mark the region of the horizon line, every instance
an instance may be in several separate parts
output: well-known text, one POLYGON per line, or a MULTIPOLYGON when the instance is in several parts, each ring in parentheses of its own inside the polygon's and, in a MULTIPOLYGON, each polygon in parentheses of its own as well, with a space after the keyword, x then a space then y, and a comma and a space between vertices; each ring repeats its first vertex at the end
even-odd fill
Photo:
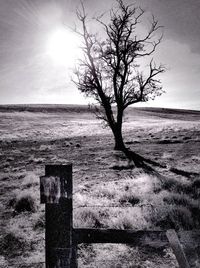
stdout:
MULTIPOLYGON (((68 103, 69 104, 63 103, 8 103, 4 104, 0 104, 0 107, 5 106, 89 106, 89 104, 84 104, 68 103)), ((161 109, 176 110, 195 111, 200 112, 200 108, 198 109, 199 108, 194 109, 190 108, 184 108, 170 107, 146 106, 130 106, 127 108, 135 108, 144 109, 142 108, 149 109, 161 109)))

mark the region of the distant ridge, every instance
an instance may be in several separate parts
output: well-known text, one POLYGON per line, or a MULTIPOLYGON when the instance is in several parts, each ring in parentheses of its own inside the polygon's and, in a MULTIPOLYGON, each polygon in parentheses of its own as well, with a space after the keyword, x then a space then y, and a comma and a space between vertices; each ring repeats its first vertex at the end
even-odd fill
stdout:
POLYGON ((62 113, 63 112, 78 112, 76 113, 85 112, 89 112, 89 108, 88 105, 84 105, 68 104, 64 105, 66 104, 13 104, 9 105, 0 105, 0 112, 37 112, 48 113, 52 112, 53 113, 58 112, 62 113))
POLYGON ((176 114, 187 114, 185 113, 192 114, 199 114, 200 116, 200 110, 183 109, 173 108, 169 108, 153 107, 134 107, 134 109, 138 109, 149 112, 161 113, 176 114))
MULTIPOLYGON (((88 105, 65 104, 7 104, 5 105, 0 105, 0 112, 53 112, 51 113, 59 112, 78 112, 76 113, 84 112, 88 112, 92 110, 88 107, 88 105)), ((147 107, 130 107, 126 110, 130 112, 138 111, 137 112, 153 113, 158 114, 178 114, 182 115, 187 114, 200 115, 200 111, 198 110, 177 109, 173 108, 167 108, 147 107)))

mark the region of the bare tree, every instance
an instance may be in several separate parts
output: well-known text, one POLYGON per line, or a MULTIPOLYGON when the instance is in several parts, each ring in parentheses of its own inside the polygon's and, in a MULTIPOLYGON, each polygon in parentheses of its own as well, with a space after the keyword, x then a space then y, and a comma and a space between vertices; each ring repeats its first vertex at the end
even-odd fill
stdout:
POLYGON ((144 15, 144 10, 134 5, 125 5, 122 0, 117 0, 117 7, 110 10, 109 17, 109 23, 101 21, 103 16, 94 19, 101 25, 104 31, 100 38, 97 33, 89 33, 88 21, 86 13, 82 3, 82 9, 77 11, 77 16, 81 24, 81 31, 78 31, 82 38, 83 42, 83 48, 84 57, 80 62, 75 72, 76 76, 75 82, 79 90, 89 97, 92 97, 97 103, 96 109, 97 115, 100 119, 104 120, 111 129, 114 136, 116 150, 120 150, 127 153, 127 149, 124 143, 122 133, 123 116, 126 108, 138 102, 145 102, 163 93, 161 82, 157 79, 157 75, 164 72, 165 68, 161 65, 157 66, 151 58, 147 72, 141 70, 140 59, 145 58, 152 55, 162 40, 162 33, 159 34, 161 27, 153 16, 150 24, 150 28, 144 37, 140 37, 137 33, 137 27, 144 15), (156 37, 158 32, 159 37, 156 37))

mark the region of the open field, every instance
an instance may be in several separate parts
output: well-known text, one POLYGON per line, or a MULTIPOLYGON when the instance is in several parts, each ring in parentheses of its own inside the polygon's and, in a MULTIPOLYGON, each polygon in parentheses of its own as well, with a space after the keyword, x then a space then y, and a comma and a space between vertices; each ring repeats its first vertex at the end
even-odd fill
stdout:
MULTIPOLYGON (((152 174, 146 174, 142 169, 134 168, 133 163, 128 162, 122 153, 113 150, 113 140, 110 131, 103 126, 85 106, 32 106, 0 106, 0 161, 1 165, 0 178, 1 183, 0 194, 0 267, 43 267, 44 257, 44 206, 39 204, 39 176, 44 175, 44 164, 64 164, 68 162, 73 162, 74 197, 74 221, 76 227, 110 228, 127 229, 165 229, 174 228, 178 230, 185 229, 200 229, 200 205, 199 201, 200 189, 200 112, 194 111, 142 108, 130 109, 125 117, 124 128, 124 136, 127 146, 141 155, 163 164, 165 168, 155 168, 156 172, 152 174)), ((81 245, 79 249, 79 267, 125 267, 148 268, 159 267, 163 268, 178 267, 174 256, 169 248, 153 247, 147 244, 142 248, 136 248, 125 245, 81 245)), ((200 245, 195 245, 195 249, 200 254, 200 245)), ((198 262, 195 267, 200 267, 198 262)))

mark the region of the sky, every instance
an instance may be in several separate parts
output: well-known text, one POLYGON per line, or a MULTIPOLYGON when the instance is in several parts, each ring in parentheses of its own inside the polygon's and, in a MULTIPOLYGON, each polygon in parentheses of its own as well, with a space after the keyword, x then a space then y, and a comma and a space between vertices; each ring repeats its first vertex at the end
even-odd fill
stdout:
MULTIPOLYGON (((72 70, 81 52, 78 48, 81 40, 70 30, 77 22, 75 11, 80 2, 80 0, 0 0, 0 104, 60 103, 65 104, 85 104, 89 101, 76 89, 75 85, 71 82, 72 70)), ((144 21, 140 26, 141 34, 148 29, 148 23, 152 14, 157 18, 160 24, 164 26, 164 37, 154 56, 155 62, 164 64, 168 70, 160 76, 165 93, 161 96, 152 101, 142 104, 142 106, 153 107, 161 107, 191 109, 200 110, 200 5, 200 0, 135 0, 136 5, 140 6, 146 11, 144 21)), ((114 0, 83 0, 89 18, 109 10, 109 8, 116 4, 114 0)), ((124 0, 125 3, 133 3, 133 0, 124 0)), ((91 27, 91 31, 99 28, 91 27)))

